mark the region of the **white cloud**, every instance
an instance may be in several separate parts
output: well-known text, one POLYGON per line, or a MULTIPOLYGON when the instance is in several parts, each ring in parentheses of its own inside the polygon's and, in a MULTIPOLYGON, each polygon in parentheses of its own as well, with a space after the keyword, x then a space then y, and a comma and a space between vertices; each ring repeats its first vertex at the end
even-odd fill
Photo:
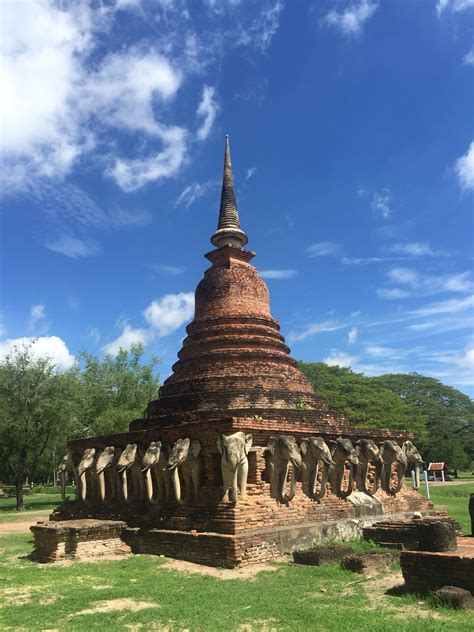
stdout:
POLYGON ((35 329, 39 322, 45 320, 46 316, 45 305, 41 304, 36 304, 31 307, 30 314, 30 318, 28 324, 28 329, 35 329))
POLYGON ((470 145, 466 153, 455 161, 454 167, 461 189, 468 191, 474 190, 474 140, 470 145))
POLYGON ((339 366, 345 368, 349 368, 357 363, 358 357, 349 354, 341 351, 336 350, 332 350, 329 355, 322 361, 331 366, 339 366))
POLYGON ((309 246, 307 249, 307 253, 309 257, 324 256, 328 256, 339 255, 341 248, 340 244, 333 242, 319 242, 309 246))
POLYGON ((463 58, 463 63, 466 65, 473 65, 474 67, 474 45, 463 58))
POLYGON ((380 298, 384 299, 393 300, 401 299, 410 297, 410 293, 408 291, 397 288, 377 288, 377 294, 380 298))
POLYGON ((256 167, 251 167, 247 169, 245 175, 245 180, 248 180, 253 177, 257 170, 256 167))
POLYGON ((394 355, 398 356, 399 355, 398 351, 392 348, 376 345, 369 345, 364 350, 367 355, 375 357, 382 358, 393 357, 394 355))
POLYGON ((328 12, 324 18, 323 22, 340 30, 343 34, 352 36, 360 34, 366 22, 375 12, 378 7, 378 4, 369 0, 361 0, 356 4, 352 4, 348 6, 343 11, 338 11, 334 9, 328 12))
POLYGON ((63 235, 59 237, 46 242, 44 245, 49 249, 59 254, 62 254, 74 259, 96 255, 100 252, 99 246, 93 241, 87 242, 80 238, 67 235, 63 235))
POLYGON ((460 299, 451 299, 428 305, 409 312, 410 314, 421 315, 430 315, 450 313, 464 311, 468 309, 472 309, 474 306, 474 295, 473 295, 460 299))
POLYGON ((162 264, 155 264, 152 269, 158 273, 166 274, 172 276, 176 276, 181 274, 185 272, 186 268, 185 266, 177 266, 162 264))
POLYGON ((260 271, 260 276, 265 279, 290 279, 294 277, 298 272, 294 269, 285 269, 281 270, 273 269, 269 269, 260 271))
POLYGON ((106 175, 114 179, 119 186, 126 192, 132 192, 154 181, 173 176, 183 164, 186 156, 186 130, 179 127, 170 127, 160 126, 160 133, 156 133, 162 141, 164 146, 162 151, 151 154, 144 158, 128 159, 116 158, 114 165, 106 169, 106 175))
POLYGON ((232 5, 237 13, 229 20, 214 20, 211 28, 205 29, 193 18, 183 2, 161 1, 149 4, 133 0, 120 0, 113 2, 57 2, 53 0, 29 0, 29 2, 7 2, 2 5, 1 33, 3 58, 0 77, 2 130, 1 141, 3 186, 13 193, 35 180, 64 178, 85 158, 103 167, 104 173, 126 191, 133 191, 150 183, 175 176, 189 157, 189 130, 195 126, 194 115, 183 121, 185 108, 173 106, 183 92, 182 87, 194 77, 196 82, 182 96, 187 100, 200 94, 198 139, 204 140, 210 134, 218 109, 215 88, 202 84, 205 73, 213 72, 230 49, 245 45, 265 51, 278 27, 283 4, 279 1, 255 3, 251 6, 232 5), (140 20, 142 28, 129 29, 125 38, 122 26, 116 19, 117 12, 133 9, 135 20, 140 20))
POLYGON ((103 346, 102 348, 105 354, 116 356, 121 349, 128 350, 135 344, 141 344, 146 345, 150 338, 149 332, 142 328, 134 329, 127 324, 126 324, 123 329, 122 333, 113 341, 103 346))
POLYGON ((308 338, 321 333, 326 332, 338 330, 347 326, 335 321, 325 321, 320 323, 314 323, 310 325, 304 330, 300 332, 290 332, 288 336, 288 340, 293 342, 297 342, 302 341, 308 338))
POLYGON ((196 133, 198 140, 205 140, 209 135, 220 108, 216 99, 216 91, 214 87, 204 86, 202 94, 202 97, 197 110, 197 116, 202 119, 202 123, 196 133))
MULTIPOLYGON (((261 12, 255 17, 250 25, 241 29, 235 40, 237 45, 249 45, 251 44, 262 52, 264 52, 268 49, 275 34, 279 26, 280 15, 284 7, 284 3, 280 0, 276 0, 272 2, 261 2, 261 12)), ((243 9, 248 10, 247 5, 243 9)))
POLYGON ((454 12, 460 12, 470 8, 474 7, 474 0, 438 0, 437 2, 436 9, 438 17, 446 10, 449 9, 454 12))
POLYGON ((22 337, 15 339, 8 339, 0 343, 0 359, 8 355, 14 355, 16 348, 20 349, 25 346, 31 346, 31 356, 36 359, 49 357, 57 367, 64 370, 72 367, 75 361, 75 357, 70 353, 64 341, 60 338, 55 336, 34 337, 22 337))
POLYGON ((371 205, 374 214, 381 216, 383 219, 387 219, 392 213, 391 207, 392 197, 391 193, 389 189, 384 189, 379 192, 374 192, 372 196, 371 205))
POLYGON ((354 344, 357 340, 358 336, 358 329, 357 327, 353 327, 348 331, 347 336, 347 343, 350 345, 354 344))
POLYGON ((396 267, 388 270, 388 278, 390 282, 404 286, 404 289, 394 288, 382 288, 377 290, 378 295, 382 298, 405 298, 409 296, 430 296, 438 293, 449 292, 460 293, 473 291, 474 285, 470 278, 470 271, 447 275, 437 275, 437 276, 422 274, 411 268, 396 267))
POLYGON ((97 343, 100 341, 101 337, 101 335, 99 329, 95 327, 94 327, 89 330, 89 336, 97 343))
POLYGON ((154 301, 147 307, 143 313, 146 320, 152 328, 156 330, 160 336, 165 336, 171 333, 187 322, 190 321, 194 313, 194 295, 191 291, 186 293, 182 292, 177 294, 168 294, 154 301))
POLYGON ((175 202, 175 206, 179 206, 180 204, 184 204, 188 208, 196 201, 205 195, 205 193, 216 185, 216 181, 210 180, 209 181, 202 183, 195 182, 187 186, 181 193, 175 202))
POLYGON ((435 254, 431 247, 429 243, 425 242, 408 242, 404 243, 400 243, 394 244, 388 247, 387 250, 392 253, 405 255, 417 257, 420 256, 434 256, 435 254))
POLYGON ((341 263, 345 265, 366 265, 372 263, 379 263, 387 260, 386 258, 376 257, 358 258, 343 256, 341 259, 341 263))

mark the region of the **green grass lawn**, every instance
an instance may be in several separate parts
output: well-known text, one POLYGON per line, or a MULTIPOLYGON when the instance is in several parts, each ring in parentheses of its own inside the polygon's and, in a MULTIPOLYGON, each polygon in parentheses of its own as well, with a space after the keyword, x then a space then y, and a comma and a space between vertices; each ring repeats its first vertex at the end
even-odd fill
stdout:
MULTIPOLYGON (((68 562, 61 564, 41 565, 27 558, 32 550, 31 534, 0 536, 0 630, 55 630, 62 631, 121 630, 200 631, 270 632, 283 630, 302 631, 392 631, 399 628, 407 632, 432 631, 474 631, 473 613, 461 613, 436 606, 431 597, 406 594, 399 587, 403 581, 396 566, 391 572, 355 584, 362 577, 343 570, 336 564, 319 567, 296 566, 289 562, 272 563, 270 570, 242 579, 224 579, 167 568, 166 559, 146 555, 96 562, 68 562)), ((451 515, 458 520, 466 531, 469 526, 467 502, 474 485, 430 487, 433 503, 447 507, 451 515)), ((51 509, 59 503, 59 495, 37 494, 27 498, 30 510, 51 509)), ((0 517, 27 517, 28 512, 14 512, 14 499, 0 499, 0 517)), ((370 543, 354 542, 355 551, 375 548, 370 543)))
POLYGON ((61 565, 39 565, 26 557, 32 548, 31 536, 26 534, 0 537, 0 628, 8 630, 47 630, 72 631, 109 630, 214 631, 266 632, 285 630, 296 632, 309 630, 334 631, 392 631, 397 628, 409 632, 445 630, 449 632, 474 630, 472 615, 434 607, 429 598, 397 592, 385 595, 386 588, 400 581, 395 569, 390 574, 355 584, 360 577, 342 569, 336 564, 319 567, 297 566, 287 562, 273 563, 274 570, 261 572, 255 577, 227 580, 167 568, 164 558, 144 555, 96 563, 77 562, 61 565))
MULTIPOLYGON (((446 508, 451 516, 459 522, 465 534, 470 534, 471 530, 471 526, 468 508, 470 493, 474 493, 474 480, 472 484, 446 485, 441 484, 437 485, 430 485, 430 493, 431 499, 434 505, 446 508)), ((420 490, 426 495, 426 491, 423 483, 423 487, 420 486, 420 490)))
POLYGON ((16 501, 15 497, 4 498, 0 498, 0 522, 3 522, 28 519, 28 516, 38 511, 45 510, 52 510, 58 506, 61 502, 61 498, 60 493, 48 494, 41 493, 24 496, 25 510, 20 512, 15 511, 16 501))

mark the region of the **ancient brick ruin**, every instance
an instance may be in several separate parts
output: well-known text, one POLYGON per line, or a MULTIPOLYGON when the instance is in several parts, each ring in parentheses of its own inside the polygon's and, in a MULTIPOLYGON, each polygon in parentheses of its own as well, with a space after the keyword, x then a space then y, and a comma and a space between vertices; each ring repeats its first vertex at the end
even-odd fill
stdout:
MULTIPOLYGON (((72 440, 62 466, 64 476, 69 468, 77 480, 77 499, 64 501, 51 518, 62 521, 88 519, 126 522, 120 537, 136 552, 159 554, 206 564, 231 567, 261 561, 325 538, 351 537, 372 522, 430 509, 430 503, 404 483, 405 468, 416 469, 419 455, 405 431, 354 428, 342 413, 329 409, 326 399, 318 396, 290 356, 278 323, 270 313, 268 289, 251 262, 256 253, 244 248, 248 240, 239 223, 227 138, 218 228, 211 240, 216 248, 205 256, 211 262, 196 290, 195 314, 170 377, 164 382, 158 399, 149 403, 145 418, 132 421, 128 433, 72 440)), ((42 540, 37 527, 35 537, 42 540)))

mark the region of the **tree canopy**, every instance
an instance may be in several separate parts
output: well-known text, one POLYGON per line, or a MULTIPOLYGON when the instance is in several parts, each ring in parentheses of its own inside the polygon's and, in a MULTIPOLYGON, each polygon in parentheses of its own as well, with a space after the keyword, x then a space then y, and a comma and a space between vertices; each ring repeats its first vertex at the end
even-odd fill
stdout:
POLYGON ((444 461, 455 470, 469 467, 474 458, 474 402, 465 394, 432 378, 413 373, 405 374, 390 374, 374 377, 369 377, 354 372, 350 369, 318 363, 303 363, 298 365, 312 383, 317 394, 327 397, 331 407, 341 410, 348 416, 350 423, 362 427, 397 428, 412 431, 426 461, 444 461))
POLYGON ((142 345, 133 346, 130 351, 122 350, 114 357, 108 355, 100 359, 88 353, 82 353, 79 360, 73 368, 67 371, 59 371, 48 358, 35 358, 33 352, 34 342, 15 349, 0 364, 0 480, 16 485, 18 510, 23 508, 22 488, 26 481, 37 477, 41 480, 49 479, 67 449, 67 440, 76 437, 110 434, 126 431, 131 420, 143 416, 148 402, 158 396, 159 380, 155 370, 158 361, 154 358, 147 362, 143 360, 144 349, 142 345))

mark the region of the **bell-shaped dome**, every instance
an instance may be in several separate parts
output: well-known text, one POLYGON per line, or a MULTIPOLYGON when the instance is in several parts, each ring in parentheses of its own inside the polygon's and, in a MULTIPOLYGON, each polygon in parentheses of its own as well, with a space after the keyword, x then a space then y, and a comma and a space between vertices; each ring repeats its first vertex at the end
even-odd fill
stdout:
POLYGON ((250 261, 256 254, 242 247, 247 238, 240 227, 235 201, 228 143, 226 138, 226 149, 223 188, 219 225, 244 236, 238 244, 232 239, 206 255, 212 264, 196 288, 194 321, 187 327, 187 334, 172 373, 160 389, 160 398, 149 403, 146 422, 153 424, 164 424, 197 421, 204 415, 207 419, 229 416, 250 416, 262 413, 271 418, 300 419, 302 415, 317 420, 327 416, 328 409, 325 399, 315 396, 311 384, 297 367, 281 334, 279 323, 271 317, 268 288, 250 261), (227 189, 232 186, 231 194, 227 189))

